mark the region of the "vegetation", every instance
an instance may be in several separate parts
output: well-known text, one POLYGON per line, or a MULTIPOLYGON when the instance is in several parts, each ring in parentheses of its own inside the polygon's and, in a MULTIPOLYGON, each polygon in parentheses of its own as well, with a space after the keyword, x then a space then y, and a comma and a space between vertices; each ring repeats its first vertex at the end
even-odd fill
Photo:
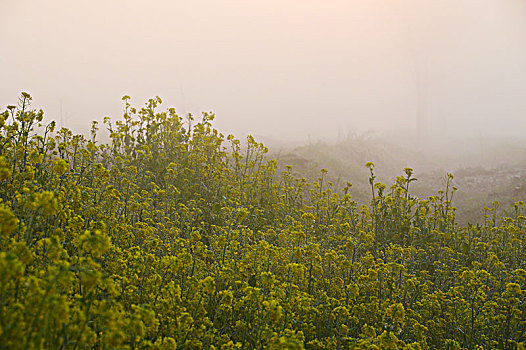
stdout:
POLYGON ((136 111, 124 96, 126 112, 122 121, 105 121, 111 140, 106 144, 97 143, 97 123, 93 124, 91 138, 73 134, 65 128, 56 131, 53 121, 37 133, 33 130, 43 119, 43 112, 29 109, 31 97, 24 92, 17 107, 11 105, 0 117, 0 349, 158 348, 163 349, 348 349, 418 349, 437 348, 460 349, 523 349, 526 338, 526 243, 524 203, 517 203, 512 217, 500 217, 490 208, 481 225, 464 227, 456 225, 450 174, 445 190, 424 200, 410 195, 413 173, 408 167, 390 188, 376 181, 373 163, 368 163, 371 204, 360 206, 349 196, 351 183, 336 191, 323 169, 315 182, 292 176, 290 168, 277 175, 275 161, 265 159, 266 148, 248 136, 246 148, 232 136, 225 137, 212 127, 213 114, 204 114, 198 123, 178 117, 174 109, 158 112, 159 98, 149 100, 145 107, 136 111))
POLYGON ((526 145, 524 140, 481 139, 469 140, 442 140, 436 144, 416 146, 409 140, 394 139, 387 136, 373 135, 351 135, 335 143, 318 142, 303 146, 275 147, 270 144, 270 156, 278 159, 278 169, 284 169, 285 164, 292 165, 297 176, 305 176, 310 182, 319 177, 319 168, 326 168, 330 179, 338 189, 345 179, 352 179, 353 186, 350 193, 358 203, 369 203, 371 197, 368 180, 368 170, 362 165, 369 160, 374 162, 377 179, 385 183, 391 183, 405 166, 411 164, 419 181, 412 184, 412 194, 422 198, 435 194, 448 180, 443 178, 447 171, 454 172, 454 183, 459 189, 455 194, 455 203, 458 209, 455 214, 456 222, 464 226, 469 223, 484 224, 483 207, 491 207, 494 200, 500 203, 499 215, 511 215, 514 211, 514 203, 526 199, 526 188, 523 183, 526 176, 526 145))

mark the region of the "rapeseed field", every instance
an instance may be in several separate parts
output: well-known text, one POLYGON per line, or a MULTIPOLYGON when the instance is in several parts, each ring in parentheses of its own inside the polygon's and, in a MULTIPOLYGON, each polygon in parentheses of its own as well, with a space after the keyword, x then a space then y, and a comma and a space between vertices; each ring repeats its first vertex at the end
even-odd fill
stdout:
POLYGON ((110 141, 101 143, 97 138, 98 124, 93 122, 91 135, 76 135, 66 128, 57 129, 54 122, 42 126, 44 113, 30 108, 31 96, 24 92, 18 103, 0 114, 0 349, 525 349, 526 333, 526 241, 524 203, 517 202, 512 217, 498 217, 495 207, 487 210, 482 224, 460 227, 455 221, 453 175, 447 175, 446 187, 435 196, 423 199, 412 196, 413 170, 406 167, 393 184, 377 183, 373 164, 368 162, 371 204, 359 205, 350 195, 351 184, 335 189, 323 169, 314 183, 294 176, 291 167, 278 174, 276 161, 267 159, 267 148, 248 136, 246 144, 213 128, 214 115, 205 113, 199 120, 177 116, 175 109, 160 110, 161 98, 150 99, 143 108, 134 108, 124 96, 125 112, 121 121, 104 120, 110 141))

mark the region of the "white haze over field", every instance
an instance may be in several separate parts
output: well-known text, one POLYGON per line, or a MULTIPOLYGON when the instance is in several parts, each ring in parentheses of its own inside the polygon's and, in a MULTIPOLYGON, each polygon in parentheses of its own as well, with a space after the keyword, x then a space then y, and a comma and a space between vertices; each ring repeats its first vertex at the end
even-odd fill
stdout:
POLYGON ((33 107, 44 109, 49 119, 62 120, 76 131, 87 131, 91 120, 102 120, 104 116, 120 117, 123 109, 122 96, 128 94, 136 105, 142 105, 149 97, 160 96, 165 107, 175 106, 179 113, 213 111, 217 114, 216 125, 220 130, 240 136, 250 133, 272 140, 336 139, 338 135, 369 130, 414 136, 418 130, 424 140, 460 136, 522 136, 526 130, 526 0, 173 0, 169 1, 97 0, 0 0, 0 108, 15 103, 21 91, 28 91, 34 98, 33 107))

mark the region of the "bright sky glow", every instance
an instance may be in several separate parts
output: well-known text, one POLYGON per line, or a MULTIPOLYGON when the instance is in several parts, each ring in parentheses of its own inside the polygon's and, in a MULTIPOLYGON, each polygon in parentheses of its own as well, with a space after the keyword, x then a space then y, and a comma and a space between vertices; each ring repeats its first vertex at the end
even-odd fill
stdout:
POLYGON ((21 91, 29 91, 35 99, 34 106, 43 108, 51 119, 60 119, 60 112, 70 126, 78 130, 86 128, 93 119, 101 120, 105 115, 120 116, 122 108, 121 96, 128 93, 138 105, 156 95, 182 112, 216 111, 218 128, 240 135, 250 133, 278 138, 335 137, 340 132, 374 129, 414 131, 419 98, 425 111, 429 130, 438 134, 452 131, 484 134, 494 132, 515 133, 526 128, 526 3, 522 0, 345 0, 295 0, 281 1, 273 0, 79 1, 52 0, 46 1, 4 0, 0 5, 0 107, 13 103, 21 91))

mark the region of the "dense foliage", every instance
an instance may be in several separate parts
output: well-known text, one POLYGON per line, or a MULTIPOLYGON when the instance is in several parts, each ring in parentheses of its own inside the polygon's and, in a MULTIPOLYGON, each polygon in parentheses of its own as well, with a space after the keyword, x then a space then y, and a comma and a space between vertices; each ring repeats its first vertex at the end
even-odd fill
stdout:
POLYGON ((158 113, 159 98, 150 100, 143 109, 135 110, 124 97, 126 110, 123 120, 106 123, 111 141, 101 145, 96 140, 97 124, 93 124, 91 137, 75 135, 65 127, 55 132, 55 123, 46 124, 38 134, 34 129, 43 119, 43 112, 29 109, 30 95, 23 93, 17 106, 9 106, 0 119, 0 349, 64 348, 261 349, 344 349, 348 348, 409 349, 443 348, 456 349, 523 349, 526 338, 526 234, 522 203, 517 203, 514 217, 499 217, 489 209, 483 225, 459 227, 455 223, 450 174, 444 192, 424 200, 409 195, 413 170, 406 169, 390 188, 377 182, 370 162, 371 205, 361 207, 349 196, 350 184, 341 190, 335 190, 322 169, 317 183, 294 177, 290 169, 276 175, 276 162, 265 160, 266 148, 248 136, 246 147, 232 136, 225 137, 212 127, 213 114, 204 114, 200 122, 180 118, 172 108, 158 113))

